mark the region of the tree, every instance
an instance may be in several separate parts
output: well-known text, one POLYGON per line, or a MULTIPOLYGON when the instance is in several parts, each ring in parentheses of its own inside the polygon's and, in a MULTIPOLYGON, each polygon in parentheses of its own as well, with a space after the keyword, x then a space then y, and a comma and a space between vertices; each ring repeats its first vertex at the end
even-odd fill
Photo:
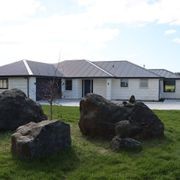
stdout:
POLYGON ((44 88, 44 93, 43 98, 45 101, 46 99, 49 104, 50 106, 50 120, 52 120, 53 116, 53 104, 54 100, 61 97, 61 93, 57 90, 59 90, 60 82, 58 78, 54 77, 53 78, 49 80, 50 81, 46 84, 46 88, 44 88))
POLYGON ((46 100, 49 104, 50 107, 49 112, 49 116, 51 121, 53 117, 53 103, 55 99, 61 98, 61 81, 60 77, 57 77, 61 74, 60 73, 58 70, 59 62, 58 62, 51 71, 55 71, 52 74, 53 76, 46 78, 42 78, 41 81, 39 81, 40 84, 39 85, 41 88, 41 98, 42 100, 46 100))

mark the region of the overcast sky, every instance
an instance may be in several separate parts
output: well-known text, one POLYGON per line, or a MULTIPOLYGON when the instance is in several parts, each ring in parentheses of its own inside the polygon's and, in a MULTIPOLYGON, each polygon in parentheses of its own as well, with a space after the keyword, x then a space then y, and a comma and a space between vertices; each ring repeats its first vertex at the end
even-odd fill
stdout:
POLYGON ((86 59, 94 61, 99 60, 127 60, 132 62, 141 66, 145 65, 148 68, 164 68, 176 72, 180 72, 180 0, 0 0, 0 65, 5 64, 23 59, 52 63, 68 59, 86 59))

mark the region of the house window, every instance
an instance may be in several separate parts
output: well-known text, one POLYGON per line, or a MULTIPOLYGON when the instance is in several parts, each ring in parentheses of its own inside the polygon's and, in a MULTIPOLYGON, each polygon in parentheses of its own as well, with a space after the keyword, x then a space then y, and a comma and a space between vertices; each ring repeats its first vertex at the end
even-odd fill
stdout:
POLYGON ((148 79, 140 79, 140 88, 148 88, 148 79))
POLYGON ((128 87, 128 79, 121 79, 120 82, 120 86, 123 87, 128 87))
POLYGON ((0 79, 0 89, 8 89, 8 79, 6 78, 2 78, 4 79, 0 79))
POLYGON ((65 90, 72 90, 72 80, 66 80, 65 83, 65 90))
POLYGON ((171 80, 171 79, 167 80, 164 80, 164 92, 175 92, 175 90, 176 84, 174 79, 171 80))

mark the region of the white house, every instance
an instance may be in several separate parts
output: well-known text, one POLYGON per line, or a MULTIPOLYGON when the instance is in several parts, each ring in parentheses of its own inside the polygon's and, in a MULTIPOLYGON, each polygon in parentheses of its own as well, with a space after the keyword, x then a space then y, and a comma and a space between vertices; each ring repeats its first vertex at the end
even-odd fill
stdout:
POLYGON ((45 89, 48 84, 48 83, 52 78, 57 77, 55 78, 59 81, 59 85, 61 88, 61 84, 60 82, 62 74, 61 75, 59 71, 56 71, 55 65, 51 64, 43 63, 32 61, 23 60, 8 64, 0 67, 0 92, 1 92, 8 89, 17 88, 21 90, 29 97, 34 100, 38 100, 42 99, 41 93, 42 95, 43 88, 45 89))
POLYGON ((65 61, 59 64, 59 69, 61 73, 65 76, 62 79, 62 90, 63 98, 79 98, 83 97, 87 93, 92 92, 104 96, 105 98, 114 100, 117 99, 125 100, 129 98, 132 94, 135 95, 136 99, 143 100, 150 100, 159 101, 159 83, 161 78, 156 74, 139 66, 138 66, 127 61, 106 61, 92 62, 85 60, 77 60, 75 61, 65 61))
POLYGON ((149 70, 127 61, 99 61, 93 62, 85 60, 68 60, 55 64, 49 64, 26 60, 16 62, 6 65, 0 67, 0 92, 6 89, 18 88, 22 90, 30 97, 35 100, 43 99, 42 92, 46 87, 52 78, 56 78, 58 81, 58 90, 61 98, 68 99, 80 99, 88 93, 95 93, 112 100, 127 100, 131 95, 135 95, 137 100, 142 100, 157 101, 163 98, 171 98, 176 99, 180 98, 180 78, 175 74, 166 70, 149 70))

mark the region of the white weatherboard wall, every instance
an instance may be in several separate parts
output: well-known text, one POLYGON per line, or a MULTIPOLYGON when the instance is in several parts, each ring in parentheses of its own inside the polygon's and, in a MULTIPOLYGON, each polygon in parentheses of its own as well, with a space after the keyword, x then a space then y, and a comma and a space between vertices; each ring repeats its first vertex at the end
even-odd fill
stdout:
MULTIPOLYGON (((26 77, 9 77, 8 80, 8 88, 9 90, 15 88, 22 90, 27 96, 27 91, 28 93, 27 88, 28 87, 27 84, 28 82, 26 77)), ((34 100, 36 100, 36 87, 35 82, 36 84, 36 78, 34 77, 30 77, 29 80, 29 97, 34 100)), ((2 91, 6 90, 8 89, 1 89, 0 92, 4 92, 2 91)))
POLYGON ((128 79, 128 87, 120 87, 120 79, 113 79, 112 82, 112 99, 119 99, 124 100, 129 99, 131 95, 135 95, 135 98, 138 100, 153 100, 158 101, 159 99, 159 80, 157 79, 148 79, 148 88, 141 88, 140 85, 140 79, 128 79))
POLYGON ((106 79, 93 79, 93 93, 98 94, 106 98, 106 79))
POLYGON ((112 80, 111 79, 107 79, 106 82, 106 99, 111 100, 111 95, 112 91, 111 93, 112 85, 112 80))
POLYGON ((23 77, 10 77, 9 79, 8 77, 8 82, 9 84, 8 89, 10 89, 17 88, 21 90, 27 95, 27 78, 23 77))
POLYGON ((160 87, 161 91, 160 96, 161 98, 170 99, 180 99, 180 80, 176 80, 176 87, 175 92, 164 92, 163 81, 162 79, 160 82, 160 87))
POLYGON ((82 97, 82 80, 80 79, 73 79, 72 82, 72 89, 73 89, 72 93, 72 97, 76 99, 78 99, 82 97))
POLYGON ((36 101, 36 78, 34 77, 30 77, 29 80, 29 97, 35 101, 36 101))
POLYGON ((62 98, 67 99, 78 99, 82 97, 82 79, 72 79, 72 90, 65 90, 65 79, 62 79, 62 98))

